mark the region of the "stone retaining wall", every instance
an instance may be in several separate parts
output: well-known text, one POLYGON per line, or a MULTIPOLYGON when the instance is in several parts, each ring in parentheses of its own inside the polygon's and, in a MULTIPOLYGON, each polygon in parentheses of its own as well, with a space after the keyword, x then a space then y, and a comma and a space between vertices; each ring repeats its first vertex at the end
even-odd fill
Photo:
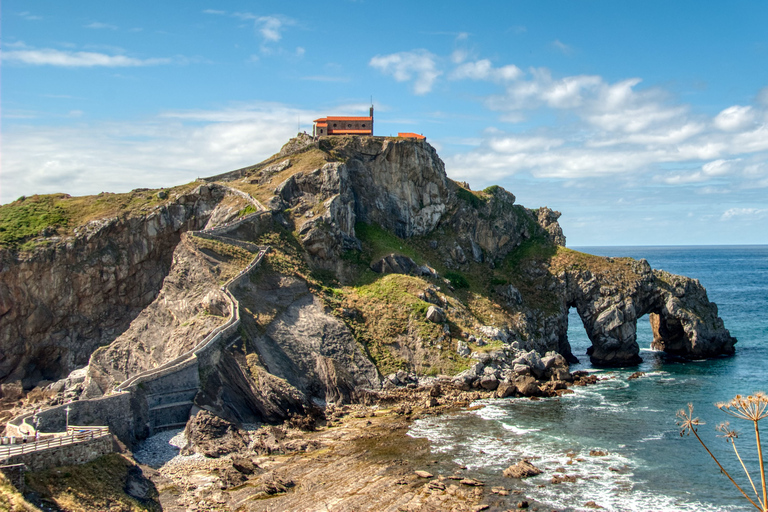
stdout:
POLYGON ((113 452, 113 440, 111 435, 107 434, 90 440, 77 443, 13 456, 8 460, 9 464, 25 464, 28 471, 38 471, 58 466, 82 464, 93 460, 99 457, 113 452))

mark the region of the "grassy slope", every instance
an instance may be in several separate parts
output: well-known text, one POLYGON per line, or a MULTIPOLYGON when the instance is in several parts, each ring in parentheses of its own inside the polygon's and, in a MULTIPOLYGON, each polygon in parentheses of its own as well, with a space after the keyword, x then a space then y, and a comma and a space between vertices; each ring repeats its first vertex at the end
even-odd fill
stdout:
POLYGON ((61 467, 27 474, 26 481, 28 489, 38 494, 43 502, 55 504, 60 510, 76 512, 94 512, 107 510, 132 512, 161 510, 159 504, 153 500, 143 503, 126 494, 124 490, 129 471, 135 465, 120 454, 109 454, 82 465, 61 467))
MULTIPOLYGON (((166 201, 157 197, 157 190, 136 190, 125 194, 102 193, 90 196, 72 197, 66 194, 35 195, 28 197, 22 197, 11 203, 0 206, 0 248, 11 249, 30 250, 41 243, 33 239, 46 230, 49 235, 67 236, 72 234, 74 229, 92 220, 107 218, 130 213, 145 213, 166 201)), ((190 183, 166 190, 169 194, 186 192, 195 187, 197 183, 190 183)))

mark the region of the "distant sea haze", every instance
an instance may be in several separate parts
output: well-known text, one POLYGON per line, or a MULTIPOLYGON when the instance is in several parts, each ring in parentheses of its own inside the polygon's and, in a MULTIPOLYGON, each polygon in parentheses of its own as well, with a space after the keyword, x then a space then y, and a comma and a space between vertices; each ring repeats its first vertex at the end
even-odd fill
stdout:
MULTIPOLYGON (((652 335, 647 316, 638 320, 638 341, 644 362, 637 367, 615 370, 593 369, 585 352, 591 344, 574 309, 569 316, 569 338, 574 354, 582 361, 571 370, 587 370, 608 378, 591 387, 575 388, 576 394, 538 401, 525 399, 487 400, 483 409, 440 418, 426 418, 416 422, 409 435, 430 438, 436 458, 465 465, 479 478, 485 478, 488 485, 515 486, 530 498, 560 511, 582 511, 586 502, 593 501, 608 511, 707 512, 737 512, 754 510, 719 470, 693 437, 680 437, 674 416, 677 410, 693 402, 696 415, 706 422, 698 431, 731 474, 746 488, 750 487, 729 445, 716 435, 715 426, 727 420, 741 434, 737 444, 746 465, 753 468, 752 478, 759 484, 753 427, 721 413, 713 404, 768 387, 768 246, 573 247, 577 250, 603 256, 645 258, 653 267, 699 279, 719 308, 719 312, 731 334, 738 339, 735 356, 707 361, 678 362, 650 350, 652 335), (502 469, 526 456, 545 473, 518 483, 500 476, 502 469), (550 484, 552 477, 562 473, 578 477, 575 483, 550 484), (636 371, 646 372, 640 379, 627 380, 636 371), (589 451, 606 452, 605 456, 591 456, 589 451)), ((768 434, 768 420, 764 420, 764 437, 768 434)))

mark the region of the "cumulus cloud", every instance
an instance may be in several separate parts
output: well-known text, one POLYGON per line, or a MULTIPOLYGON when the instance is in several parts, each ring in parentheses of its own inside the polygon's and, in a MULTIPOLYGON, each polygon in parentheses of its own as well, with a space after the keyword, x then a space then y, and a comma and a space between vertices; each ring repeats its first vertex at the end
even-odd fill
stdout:
POLYGON ((98 193, 102 191, 123 192, 139 187, 159 187, 170 186, 256 163, 270 155, 296 133, 296 118, 308 120, 321 116, 319 112, 306 111, 275 103, 253 103, 216 110, 169 111, 141 121, 83 123, 66 127, 31 125, 6 128, 3 135, 3 171, 0 184, 0 202, 5 203, 21 195, 62 192, 78 195, 98 193))
POLYGON ((486 59, 476 61, 463 63, 456 67, 451 73, 449 77, 454 80, 470 79, 471 80, 489 80, 501 82, 511 81, 516 79, 524 74, 516 65, 508 65, 496 68, 492 64, 490 60, 486 59))
POLYGON ((369 65, 388 75, 392 76, 397 82, 408 82, 413 81, 413 89, 415 94, 421 95, 432 91, 435 80, 443 73, 437 69, 436 56, 427 50, 420 49, 411 51, 373 57, 370 61, 369 65))
POLYGON ((729 160, 719 159, 707 163, 701 166, 700 170, 690 173, 678 173, 662 178, 663 182, 673 185, 695 183, 707 181, 715 177, 727 175, 733 172, 738 162, 741 162, 741 159, 735 159, 729 160))
POLYGON ((723 110, 713 120, 714 125, 721 130, 728 131, 733 131, 745 128, 753 123, 755 118, 753 110, 751 106, 744 106, 734 105, 723 110))
POLYGON ((121 55, 111 55, 103 53, 76 51, 63 51, 55 49, 26 49, 2 52, 3 61, 18 62, 30 65, 46 65, 62 67, 132 67, 157 65, 170 63, 171 59, 163 58, 140 59, 121 55))

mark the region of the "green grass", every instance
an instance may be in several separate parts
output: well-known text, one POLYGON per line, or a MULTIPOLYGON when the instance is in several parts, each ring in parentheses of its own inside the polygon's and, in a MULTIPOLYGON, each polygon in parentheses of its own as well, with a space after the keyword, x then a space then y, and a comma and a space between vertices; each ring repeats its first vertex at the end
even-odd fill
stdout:
MULTIPOLYGON (((161 200, 157 195, 158 190, 144 189, 138 189, 123 194, 103 193, 97 195, 73 197, 67 194, 34 195, 27 197, 22 197, 11 203, 0 206, 0 248, 17 249, 24 251, 33 250, 40 242, 34 239, 42 235, 42 231, 47 230, 46 235, 67 236, 73 234, 74 229, 90 221, 124 215, 149 213, 153 208, 170 201, 170 199, 161 200)), ((166 190, 167 193, 185 193, 193 189, 198 183, 193 182, 166 190)))
POLYGON ((16 246, 30 238, 40 235, 45 228, 57 229, 66 228, 69 222, 69 213, 59 203, 65 195, 48 195, 46 196, 33 196, 29 198, 22 197, 12 203, 0 207, 0 246, 5 247, 16 246))
POLYGON ((446 273, 444 277, 450 281, 452 286, 457 289, 466 289, 470 288, 470 285, 466 278, 460 273, 453 271, 446 273))
POLYGON ((473 208, 478 209, 484 205, 487 201, 487 198, 484 197, 464 188, 459 186, 456 190, 457 197, 472 206, 473 208))

